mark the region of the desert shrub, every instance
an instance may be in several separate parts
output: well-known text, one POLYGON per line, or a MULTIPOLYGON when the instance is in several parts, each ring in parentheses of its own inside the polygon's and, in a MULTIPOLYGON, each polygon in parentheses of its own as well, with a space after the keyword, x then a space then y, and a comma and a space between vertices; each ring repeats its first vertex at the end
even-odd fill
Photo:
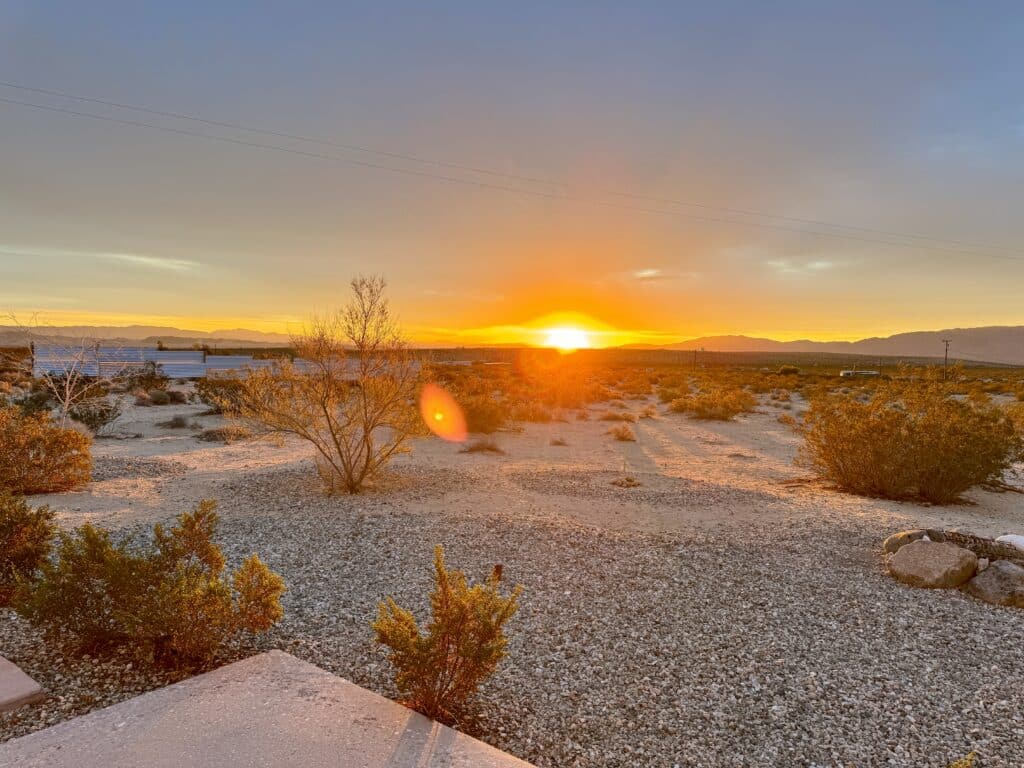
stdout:
POLYGON ((328 494, 337 488, 356 494, 383 471, 395 455, 411 450, 410 439, 427 431, 416 404, 420 386, 420 370, 389 308, 383 278, 358 278, 352 281, 350 303, 327 318, 314 319, 309 330, 293 339, 293 347, 305 364, 300 368, 284 360, 275 367, 253 370, 242 382, 236 414, 269 434, 291 434, 312 444, 316 452, 316 465, 328 494))
POLYGON ((643 484, 635 478, 627 475, 623 477, 614 479, 610 483, 611 485, 622 488, 632 488, 639 487, 643 484))
POLYGON ((230 444, 250 439, 254 436, 251 430, 241 425, 233 424, 229 424, 221 427, 207 429, 196 435, 197 439, 208 442, 220 442, 226 444, 230 444))
POLYGON ((72 490, 87 483, 91 473, 90 438, 70 428, 58 427, 47 414, 24 415, 17 407, 0 408, 0 488, 19 495, 28 495, 72 490))
POLYGON ((175 404, 185 404, 188 398, 186 393, 180 390, 168 390, 167 393, 170 403, 175 404))
POLYGON ((134 405, 141 407, 149 407, 153 406, 153 402, 148 394, 144 392, 135 393, 134 405))
POLYGON ((1005 412, 991 403, 955 399, 941 380, 893 382, 880 387, 865 400, 854 395, 830 394, 813 398, 800 431, 804 438, 800 461, 843 490, 864 495, 898 499, 919 498, 935 503, 951 503, 972 486, 999 481, 1004 470, 1022 454, 1022 438, 1005 412))
POLYGON ((737 388, 710 388, 672 401, 669 407, 671 411, 686 413, 693 418, 709 420, 730 420, 739 414, 753 411, 757 404, 756 397, 745 390, 737 388))
POLYGON ((52 401, 48 392, 40 390, 33 390, 12 399, 11 404, 16 406, 27 416, 43 413, 48 413, 51 409, 52 405, 52 401))
POLYGON ((243 386, 241 380, 225 376, 207 376, 197 381, 195 391, 199 399, 210 407, 213 413, 233 413, 238 411, 243 386))
POLYGON ((109 531, 87 524, 60 536, 55 560, 43 563, 38 581, 19 588, 14 598, 15 609, 28 620, 54 634, 67 636, 87 651, 127 647, 164 665, 188 668, 208 663, 218 651, 242 632, 264 632, 281 618, 280 598, 285 583, 253 554, 228 579, 223 554, 213 540, 218 520, 214 501, 202 501, 194 512, 182 514, 170 530, 156 524, 151 542, 142 543, 126 538, 115 540, 109 531))
POLYGON ((170 380, 163 372, 159 365, 152 361, 148 361, 141 366, 127 373, 123 378, 124 385, 129 389, 140 389, 145 391, 158 390, 165 390, 170 380))
POLYGON ((0 490, 0 606, 6 606, 19 582, 33 579, 49 554, 56 531, 53 512, 46 506, 31 508, 23 498, 0 490))
POLYGON ((639 413, 639 419, 652 419, 657 417, 657 409, 654 405, 650 405, 650 404, 643 407, 639 413))
POLYGON ((490 434, 505 427, 511 419, 511 414, 507 405, 487 396, 478 395, 457 398, 465 416, 468 431, 474 433, 490 434))
POLYGON ((68 412, 72 419, 86 426, 95 433, 99 434, 122 414, 121 400, 115 399, 109 399, 105 397, 85 400, 72 407, 68 412))
POLYGON ((559 437, 557 438, 552 438, 549 442, 549 446, 559 447, 563 447, 568 446, 568 442, 563 438, 559 437))
POLYGON ((551 412, 547 407, 540 403, 534 402, 522 402, 514 405, 511 410, 511 417, 513 421, 517 421, 535 423, 546 423, 551 422, 553 417, 551 412))
POLYGON ((799 375, 800 370, 797 366, 784 364, 779 367, 777 371, 778 375, 783 376, 799 375))
POLYGON ((504 455, 505 451, 493 440, 488 438, 483 438, 472 441, 460 450, 460 453, 491 453, 504 455))
POLYGON ((588 410, 578 410, 575 417, 577 421, 590 421, 590 416, 588 410))
POLYGON ((628 412, 604 411, 598 418, 599 421, 612 422, 625 422, 632 423, 636 421, 636 417, 632 414, 628 412))
POLYGON ((159 389, 154 389, 147 392, 151 404, 157 406, 162 406, 170 404, 171 400, 170 395, 165 390, 159 389))
POLYGON ((435 588, 430 597, 432 616, 425 633, 421 631, 412 613, 397 605, 390 596, 380 605, 377 619, 372 625, 378 642, 388 647, 390 661, 396 670, 396 684, 406 705, 434 719, 451 724, 457 721, 480 684, 493 673, 506 654, 507 641, 503 627, 517 610, 521 589, 517 585, 507 597, 498 592, 502 574, 500 566, 496 566, 485 582, 470 586, 463 572, 446 570, 442 546, 435 549, 435 588))
POLYGON ((607 433, 613 437, 616 441, 631 442, 636 442, 636 436, 632 428, 626 424, 620 424, 620 425, 610 428, 607 433))

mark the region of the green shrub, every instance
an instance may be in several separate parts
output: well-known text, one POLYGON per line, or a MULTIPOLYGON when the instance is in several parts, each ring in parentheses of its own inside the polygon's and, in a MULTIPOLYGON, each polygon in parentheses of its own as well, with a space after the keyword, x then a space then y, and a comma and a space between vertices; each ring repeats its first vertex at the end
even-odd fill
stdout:
POLYGON ((223 646, 242 632, 264 632, 281 618, 280 597, 284 590, 283 580, 252 554, 228 581, 223 554, 213 540, 218 519, 213 501, 201 501, 194 512, 181 515, 170 530, 156 524, 152 542, 140 543, 127 539, 114 540, 110 532, 87 523, 74 532, 61 534, 55 561, 44 563, 39 580, 19 588, 14 601, 16 610, 29 621, 53 633, 70 636, 85 651, 127 647, 163 665, 188 668, 208 663, 223 646))
POLYGON ((53 512, 46 506, 31 508, 22 497, 0 490, 0 606, 7 605, 15 588, 19 582, 32 579, 43 564, 49 554, 56 531, 53 512))
POLYGON ((52 406, 50 394, 46 391, 42 390, 36 390, 27 393, 12 400, 11 404, 16 406, 21 410, 24 415, 29 416, 49 412, 52 406))
POLYGON ((155 390, 165 390, 170 380, 163 372, 157 363, 149 361, 124 377, 124 383, 127 389, 155 390))
POLYGON ((753 411, 757 404, 757 398, 751 393, 739 388, 711 387, 698 393, 685 396, 671 402, 669 406, 671 411, 685 413, 696 419, 727 421, 740 414, 753 411))
POLYGON ((918 498, 939 504, 955 501, 970 487, 997 481, 1012 462, 1022 455, 1022 437, 1004 411, 988 401, 956 400, 942 380, 887 382, 865 399, 839 393, 816 396, 811 402, 800 431, 804 438, 800 461, 842 489, 857 494, 897 499, 918 498))
POLYGON ((120 415, 122 411, 120 400, 115 399, 111 400, 104 397, 85 400, 79 403, 69 410, 69 414, 72 419, 84 425, 97 434, 116 420, 120 415))
POLYGON ((226 444, 231 444, 253 438, 253 432, 245 426, 234 424, 230 424, 220 427, 206 429, 196 436, 199 440, 210 442, 220 442, 226 444))
POLYGON ((436 586, 430 597, 432 618, 423 634, 411 612, 398 606, 390 596, 380 605, 377 619, 372 625, 378 642, 389 648, 389 658, 396 671, 396 684, 403 696, 403 703, 427 716, 449 724, 456 722, 480 684, 493 673, 506 654, 507 641, 503 627, 517 610, 521 588, 516 586, 508 597, 500 595, 501 568, 497 565, 485 582, 470 586, 463 572, 446 570, 442 547, 436 546, 434 562, 436 586))
POLYGON ((157 389, 153 389, 147 393, 151 403, 156 406, 162 406, 170 404, 171 400, 170 395, 165 390, 157 389))
POLYGON ((16 407, 0 408, 0 488, 19 495, 28 495, 72 490, 88 483, 91 471, 90 438, 72 429, 65 429, 54 424, 46 414, 25 415, 16 407))
POLYGON ((236 413, 240 406, 244 389, 243 382, 236 378, 224 376, 207 376, 197 381, 195 389, 196 394, 201 401, 209 406, 213 413, 236 413))

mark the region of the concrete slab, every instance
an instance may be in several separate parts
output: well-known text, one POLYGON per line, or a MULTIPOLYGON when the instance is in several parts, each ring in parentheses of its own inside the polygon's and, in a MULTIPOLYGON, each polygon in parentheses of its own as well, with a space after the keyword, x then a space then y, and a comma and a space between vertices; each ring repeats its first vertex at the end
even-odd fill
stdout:
POLYGON ((271 651, 59 724, 0 745, 0 768, 179 768, 183 766, 273 768, 528 768, 529 764, 278 650, 271 651))
POLYGON ((33 702, 39 701, 45 697, 45 693, 41 686, 14 664, 5 658, 0 657, 0 712, 8 711, 33 702))

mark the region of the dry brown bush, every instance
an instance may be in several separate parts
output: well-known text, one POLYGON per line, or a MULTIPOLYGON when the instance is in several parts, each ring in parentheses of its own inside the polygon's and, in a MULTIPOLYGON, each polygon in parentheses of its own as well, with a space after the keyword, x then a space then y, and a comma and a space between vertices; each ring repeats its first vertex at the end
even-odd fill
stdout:
POLYGON ((75 489, 89 482, 91 470, 90 438, 72 428, 62 428, 53 423, 47 414, 24 415, 17 407, 0 408, 0 488, 19 495, 61 492, 75 489))
POLYGON ((669 406, 670 411, 685 413, 697 419, 729 421, 739 414, 753 411, 757 404, 756 396, 742 389, 713 387, 672 401, 669 406))
POLYGON ((504 455, 505 451, 493 440, 488 438, 480 438, 469 443, 460 450, 460 453, 490 453, 504 455))
POLYGON ((615 440, 625 442, 636 442, 636 436, 632 428, 625 424, 620 424, 620 425, 610 428, 607 433, 612 436, 615 440))
POLYGON ((604 411, 598 418, 599 421, 612 422, 623 422, 632 423, 636 421, 636 417, 632 414, 628 412, 604 411))
POLYGON ((805 439, 800 461, 843 490, 864 495, 898 499, 919 498, 935 503, 951 503, 973 486, 1001 481, 1002 474, 1022 452, 1022 438, 1005 412, 987 400, 954 398, 951 386, 933 377, 884 383, 866 398, 838 393, 814 397, 799 430, 805 439))

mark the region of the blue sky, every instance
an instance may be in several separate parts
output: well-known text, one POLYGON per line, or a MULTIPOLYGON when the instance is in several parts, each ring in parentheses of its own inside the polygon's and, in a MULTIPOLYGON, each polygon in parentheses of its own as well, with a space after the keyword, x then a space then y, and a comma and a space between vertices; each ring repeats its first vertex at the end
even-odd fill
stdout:
POLYGON ((194 327, 245 325, 271 330, 343 301, 347 279, 359 271, 384 273, 406 325, 423 338, 483 339, 500 327, 511 334, 552 313, 577 311, 611 327, 670 337, 741 332, 787 337, 844 338, 922 328, 1024 322, 1019 294, 1024 276, 1024 8, 1014 3, 567 3, 177 4, 0 2, 0 81, 191 115, 553 182, 524 182, 164 118, 0 86, 2 98, 336 156, 332 160, 190 137, 0 103, 0 308, 96 322, 164 321, 194 327), (938 238, 931 250, 844 239, 749 225, 786 222, 723 212, 724 207, 938 238), (345 159, 514 186, 532 194, 513 193, 354 165, 345 159), (643 203, 615 192, 695 203, 713 208, 643 203))

